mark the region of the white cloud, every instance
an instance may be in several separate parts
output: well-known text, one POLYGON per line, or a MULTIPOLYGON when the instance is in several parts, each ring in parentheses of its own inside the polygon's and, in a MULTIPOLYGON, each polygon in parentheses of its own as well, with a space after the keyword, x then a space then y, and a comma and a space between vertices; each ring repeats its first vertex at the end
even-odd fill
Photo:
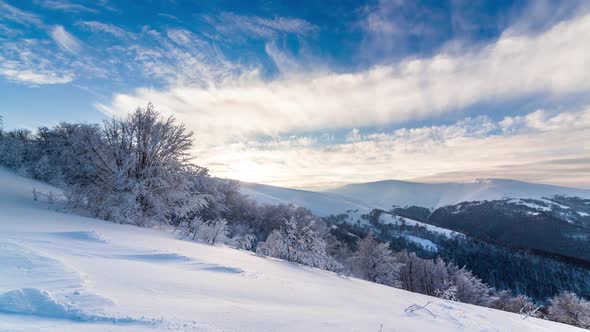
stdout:
POLYGON ((243 34, 252 37, 257 37, 269 39, 276 37, 280 33, 287 33, 301 35, 305 35, 316 32, 318 27, 305 20, 297 18, 281 17, 276 17, 272 19, 264 18, 256 16, 251 16, 239 15, 229 12, 225 12, 215 17, 205 17, 205 19, 211 23, 218 32, 225 36, 233 39, 237 37, 236 34, 243 34))
POLYGON ((71 82, 74 78, 72 74, 68 73, 62 74, 50 71, 44 71, 36 72, 33 70, 28 68, 26 69, 12 69, 5 65, 6 66, 0 67, 0 74, 9 80, 14 81, 30 83, 35 84, 62 84, 71 82))
POLYGON ((33 25, 40 26, 43 24, 40 18, 36 15, 19 9, 1 0, 0 1, 0 18, 6 19, 20 24, 27 25, 33 25))
MULTIPOLYGON (((590 152, 582 143, 590 141, 590 107, 584 110, 544 116, 543 120, 531 122, 510 133, 500 131, 502 124, 510 117, 496 123, 487 117, 467 118, 451 125, 423 127, 366 135, 353 131, 354 139, 344 143, 336 144, 304 136, 297 136, 268 141, 246 141, 220 146, 210 150, 200 151, 197 161, 209 166, 215 175, 286 186, 314 187, 388 179, 421 179, 431 181, 446 181, 469 180, 484 177, 511 178, 590 188, 590 152), (575 127, 570 126, 566 118, 584 119, 575 127)), ((538 112, 532 112, 524 117, 534 118, 538 112)))
POLYGON ((98 10, 73 2, 65 0, 43 0, 39 1, 34 1, 39 5, 45 8, 54 10, 58 10, 66 12, 74 12, 72 13, 85 12, 98 13, 98 10))
POLYGON ((0 75, 11 81, 28 84, 40 85, 41 84, 61 84, 70 82, 75 78, 73 73, 70 69, 57 67, 55 63, 63 62, 65 59, 54 52, 49 51, 47 47, 48 42, 31 39, 26 39, 15 42, 5 42, 0 53, 0 75))
POLYGON ((355 128, 354 128, 347 134, 346 139, 346 141, 349 142, 356 142, 361 140, 361 137, 359 129, 355 128))
POLYGON ((96 21, 84 21, 77 24, 92 31, 97 32, 102 32, 110 34, 116 37, 121 38, 132 37, 132 34, 114 25, 100 22, 96 21))
POLYGON ((50 35, 55 42, 62 48, 67 52, 75 54, 79 52, 81 48, 81 42, 75 37, 66 31, 63 26, 59 25, 55 25, 50 31, 50 35))
POLYGON ((504 132, 512 133, 521 130, 529 130, 548 131, 567 127, 573 130, 577 129, 590 127, 590 112, 585 112, 573 113, 567 112, 555 115, 550 114, 544 110, 538 110, 523 116, 508 117, 501 121, 500 124, 504 132))
MULTIPOLYGON (((587 58, 590 48, 590 14, 561 23, 538 35, 523 35, 505 34, 494 43, 479 49, 465 49, 460 53, 442 53, 430 58, 409 59, 387 66, 381 65, 356 73, 298 73, 270 81, 262 79, 254 71, 242 70, 242 75, 227 75, 228 70, 222 71, 223 80, 212 80, 218 74, 210 73, 204 85, 174 84, 164 89, 140 88, 131 94, 116 94, 110 103, 97 106, 104 112, 117 115, 127 112, 149 100, 166 113, 175 114, 190 127, 206 138, 214 137, 216 142, 229 138, 260 135, 275 135, 294 132, 370 126, 396 123, 435 116, 482 102, 503 101, 539 94, 551 97, 562 97, 590 91, 590 63, 587 58)), ((171 72, 184 72, 201 65, 203 73, 210 67, 192 55, 192 67, 170 68, 171 72)))
POLYGON ((265 44, 265 51, 268 56, 272 59, 277 68, 280 73, 285 74, 291 74, 301 72, 302 68, 299 61, 289 54, 280 50, 274 42, 270 42, 265 44))

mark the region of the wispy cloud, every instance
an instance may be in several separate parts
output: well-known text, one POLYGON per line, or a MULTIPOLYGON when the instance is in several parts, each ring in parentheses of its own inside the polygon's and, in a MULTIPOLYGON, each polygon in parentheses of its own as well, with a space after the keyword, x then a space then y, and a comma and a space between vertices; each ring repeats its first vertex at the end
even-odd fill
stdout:
POLYGON ((71 82, 74 78, 73 72, 55 65, 54 63, 65 60, 57 54, 53 54, 45 50, 47 46, 43 41, 29 39, 16 42, 8 43, 4 43, 2 51, 0 54, 0 75, 11 81, 21 83, 37 85, 46 84, 61 84, 71 82))
POLYGON ((1 0, 0 1, 0 18, 1 18, 25 25, 34 25, 41 26, 42 22, 40 18, 36 15, 22 10, 11 5, 1 0))
POLYGON ((52 27, 50 31, 50 35, 55 42, 62 48, 66 51, 74 54, 79 52, 81 49, 81 42, 75 37, 65 30, 63 26, 59 25, 55 25, 57 26, 52 27))
POLYGON ((65 0, 37 0, 34 2, 45 8, 53 10, 57 10, 67 12, 71 12, 75 13, 84 12, 96 13, 100 12, 97 9, 86 6, 76 2, 65 0))
POLYGON ((281 17, 276 17, 272 19, 264 18, 256 16, 249 16, 239 15, 229 12, 225 12, 215 17, 209 16, 205 18, 208 22, 212 24, 218 32, 227 37, 236 38, 236 34, 267 39, 276 37, 279 33, 286 33, 300 35, 304 35, 316 32, 318 28, 316 26, 305 20, 297 18, 281 17))
POLYGON ((23 82, 27 83, 43 85, 46 84, 62 84, 71 82, 74 77, 72 73, 59 73, 48 70, 36 71, 30 68, 19 68, 19 65, 13 62, 6 61, 0 68, 0 74, 11 81, 23 82))
POLYGON ((129 32, 123 29, 112 24, 109 24, 96 21, 81 21, 76 24, 82 27, 94 32, 101 32, 105 33, 110 34, 118 38, 126 38, 134 36, 129 32))

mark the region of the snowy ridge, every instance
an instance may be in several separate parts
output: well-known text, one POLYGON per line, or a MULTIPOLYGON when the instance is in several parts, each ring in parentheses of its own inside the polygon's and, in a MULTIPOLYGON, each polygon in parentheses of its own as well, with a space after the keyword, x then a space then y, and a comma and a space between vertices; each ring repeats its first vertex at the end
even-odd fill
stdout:
MULTIPOLYGON (((307 208, 319 216, 347 213, 357 216, 367 213, 376 208, 388 211, 394 206, 419 206, 434 209, 443 206, 472 201, 499 200, 507 197, 516 199, 523 198, 532 198, 541 200, 545 197, 552 197, 556 195, 573 196, 584 198, 590 198, 590 190, 570 188, 502 179, 487 179, 472 182, 456 183, 423 183, 391 180, 359 184, 353 184, 321 192, 292 189, 252 183, 241 183, 241 192, 258 202, 269 204, 290 203, 307 208)), ((549 204, 557 205, 557 203, 545 200, 549 204)))
POLYGON ((224 247, 213 247, 175 239, 171 234, 162 231, 117 224, 54 211, 47 203, 32 200, 32 187, 41 188, 41 184, 0 171, 0 312, 0 331, 155 331, 166 330, 189 331, 380 331, 484 331, 580 331, 575 327, 532 318, 522 319, 519 315, 425 296, 274 259, 259 257, 251 253, 224 247), (422 310, 411 312, 404 310, 414 304, 422 305, 429 303, 431 314, 422 310))
POLYGON ((313 213, 319 216, 327 216, 331 214, 337 214, 351 212, 357 210, 366 213, 371 210, 368 206, 353 198, 348 198, 335 194, 293 189, 272 186, 260 184, 242 182, 240 189, 241 193, 262 204, 287 204, 291 203, 295 205, 307 208, 313 213))
POLYGON ((474 201, 495 200, 507 197, 514 198, 534 198, 551 197, 556 195, 573 196, 584 198, 590 198, 590 190, 570 188, 503 179, 485 179, 472 182, 452 183, 423 183, 391 180, 359 184, 352 184, 326 191, 326 193, 332 193, 347 197, 353 197, 365 204, 372 207, 388 210, 393 206, 408 206, 415 205, 432 209, 467 201, 474 201))

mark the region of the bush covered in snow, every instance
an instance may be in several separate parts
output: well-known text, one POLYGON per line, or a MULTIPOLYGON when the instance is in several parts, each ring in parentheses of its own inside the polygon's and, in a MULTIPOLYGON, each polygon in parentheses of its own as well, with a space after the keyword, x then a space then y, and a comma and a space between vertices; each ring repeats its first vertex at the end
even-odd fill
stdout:
POLYGON ((386 243, 378 242, 374 237, 374 235, 371 231, 366 237, 358 242, 357 249, 353 257, 352 270, 354 275, 360 278, 371 281, 395 287, 399 287, 401 283, 399 272, 402 264, 397 261, 386 243))
POLYGON ((312 224, 307 224, 293 217, 285 220, 283 226, 271 233, 265 241, 258 244, 256 252, 261 255, 265 255, 280 258, 310 266, 333 271, 338 269, 342 266, 326 253, 326 243, 312 228, 312 224))
POLYGON ((575 294, 570 292, 562 292, 551 299, 548 308, 548 318, 552 320, 580 327, 585 328, 590 328, 590 302, 584 299, 579 297, 575 294))

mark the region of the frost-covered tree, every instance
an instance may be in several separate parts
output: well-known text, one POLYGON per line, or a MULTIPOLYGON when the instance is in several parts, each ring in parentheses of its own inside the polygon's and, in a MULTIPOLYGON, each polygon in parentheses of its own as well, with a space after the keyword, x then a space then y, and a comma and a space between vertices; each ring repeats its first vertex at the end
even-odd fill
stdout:
POLYGON ((254 246, 255 240, 256 242, 256 237, 252 234, 246 234, 242 235, 238 235, 231 238, 231 242, 230 242, 234 247, 238 249, 251 250, 255 249, 254 246))
POLYGON ((360 278, 371 281, 395 287, 399 287, 401 284, 399 272, 402 264, 398 263, 386 243, 381 243, 376 240, 372 232, 358 242, 357 249, 353 257, 353 261, 352 270, 354 275, 360 278))
POLYGON ((590 302, 582 298, 571 292, 563 292, 550 299, 550 303, 548 307, 548 318, 552 320, 580 327, 585 328, 590 328, 590 302))
POLYGON ((510 312, 528 314, 534 312, 537 307, 533 301, 529 297, 522 295, 512 296, 511 292, 507 290, 503 290, 496 293, 490 305, 490 307, 501 310, 510 312))
POLYGON ((297 247, 298 243, 297 234, 297 222, 294 218, 284 219, 284 224, 278 229, 273 231, 264 242, 259 243, 257 247, 256 252, 261 255, 265 255, 292 261, 297 261, 297 247))
POLYGON ((87 165, 87 173, 84 177, 87 182, 78 183, 76 189, 84 196, 90 210, 101 218, 118 222, 147 225, 155 223, 168 223, 173 218, 183 218, 193 211, 202 208, 206 203, 203 196, 191 190, 192 179, 200 170, 190 164, 188 152, 191 146, 192 133, 187 131, 184 126, 176 123, 174 117, 162 118, 151 103, 145 108, 139 108, 125 119, 106 122, 99 136, 92 132, 82 132, 72 144, 82 150, 78 155, 80 163, 87 165))
POLYGON ((402 282, 402 288, 414 292, 435 296, 441 296, 446 293, 450 297, 452 292, 454 297, 456 293, 456 286, 453 291, 446 292, 454 286, 450 283, 449 272, 446 263, 440 259, 434 260, 428 260, 417 257, 415 253, 409 253, 403 252, 398 254, 398 259, 403 265, 400 271, 400 278, 402 282))
POLYGON ((404 264, 400 272, 402 284, 402 288, 410 291, 454 300, 467 303, 482 305, 488 305, 491 299, 490 295, 493 290, 468 270, 464 268, 459 268, 455 265, 450 263, 446 263, 440 258, 434 260, 422 259, 418 257, 413 253, 408 254, 403 252, 398 255, 400 262, 404 264))
POLYGON ((452 264, 448 264, 449 273, 448 271, 449 280, 447 283, 457 288, 456 296, 457 300, 461 302, 479 305, 488 306, 491 300, 490 293, 491 295, 492 289, 470 271, 465 268, 459 268, 452 264))
POLYGON ((228 240, 227 237, 227 221, 222 218, 217 218, 205 222, 199 227, 199 231, 198 238, 203 242, 207 244, 213 245, 217 243, 224 243, 228 240))
POLYGON ((27 175, 27 169, 34 157, 32 141, 33 141, 33 136, 31 131, 22 129, 7 132, 0 137, 0 165, 19 171, 23 175, 27 175))
POLYGON ((293 217, 284 221, 283 226, 279 229, 272 232, 265 241, 258 244, 256 252, 261 255, 265 255, 279 258, 295 262, 314 267, 330 270, 336 270, 341 266, 331 257, 326 253, 326 243, 312 228, 312 224, 306 224, 293 217))
POLYGON ((313 224, 308 224, 301 227, 297 233, 297 261, 305 265, 316 267, 327 270, 334 271, 340 268, 340 265, 331 257, 326 253, 326 243, 317 232, 312 229, 313 224))

